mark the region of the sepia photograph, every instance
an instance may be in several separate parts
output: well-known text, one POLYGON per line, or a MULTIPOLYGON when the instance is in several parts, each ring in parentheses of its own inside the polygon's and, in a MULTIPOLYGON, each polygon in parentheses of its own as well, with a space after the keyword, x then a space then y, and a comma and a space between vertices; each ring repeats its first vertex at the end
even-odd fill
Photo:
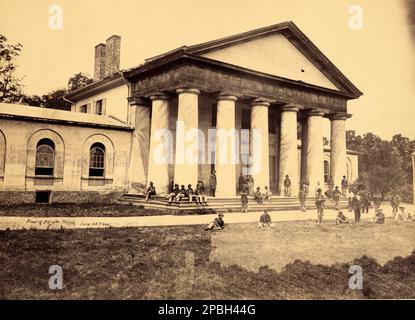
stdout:
POLYGON ((415 292, 415 0, 0 0, 0 300, 131 300, 152 302, 148 319, 238 317, 254 318, 261 312, 260 301, 315 300, 414 300, 415 292))

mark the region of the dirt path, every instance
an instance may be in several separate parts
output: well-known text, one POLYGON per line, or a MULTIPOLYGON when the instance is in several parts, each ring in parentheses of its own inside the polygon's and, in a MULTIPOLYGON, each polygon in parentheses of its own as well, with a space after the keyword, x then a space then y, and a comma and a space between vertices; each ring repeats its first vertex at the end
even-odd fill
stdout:
MULTIPOLYGON (((39 229, 69 229, 123 227, 173 226, 174 225, 203 225, 212 221, 217 215, 200 215, 178 216, 167 215, 159 216, 112 217, 28 217, 0 216, 0 230, 39 229)), ((294 211, 282 211, 270 212, 273 222, 284 221, 295 221, 316 220, 316 210, 310 210, 305 213, 294 211)), ((224 215, 225 223, 247 223, 258 222, 261 212, 250 212, 246 214, 236 213, 230 213, 224 215)), ((336 217, 336 211, 332 210, 325 210, 325 220, 334 220, 336 217)), ((368 214, 362 214, 362 220, 372 218, 374 211, 372 208, 368 214)), ((391 216, 391 211, 390 207, 385 205, 383 209, 386 216, 391 216)), ((407 211, 414 213, 415 205, 406 205, 407 211)), ((345 211, 347 217, 353 220, 353 213, 345 211)))

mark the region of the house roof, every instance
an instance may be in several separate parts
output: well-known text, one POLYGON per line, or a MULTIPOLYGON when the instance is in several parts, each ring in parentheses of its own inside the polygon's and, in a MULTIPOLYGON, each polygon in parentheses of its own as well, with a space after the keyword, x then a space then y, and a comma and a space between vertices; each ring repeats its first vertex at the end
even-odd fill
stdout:
MULTIPOLYGON (((172 59, 177 59, 184 56, 197 57, 208 52, 220 49, 240 43, 250 41, 254 39, 277 33, 281 33, 307 58, 328 78, 343 92, 349 95, 353 98, 357 98, 363 94, 312 42, 292 21, 289 21, 253 30, 222 38, 191 46, 183 46, 162 54, 147 59, 145 63, 133 68, 124 71, 128 77, 141 69, 147 69, 149 65, 153 64, 157 65, 164 60, 168 61, 172 59)), ((205 58, 203 60, 211 60, 205 58)))
MULTIPOLYGON (((226 37, 191 46, 182 46, 175 49, 147 59, 142 64, 122 71, 117 74, 119 78, 121 74, 126 78, 130 78, 139 74, 183 58, 189 58, 193 60, 202 60, 207 63, 211 62, 213 64, 218 63, 218 61, 201 56, 202 54, 240 43, 246 42, 258 38, 277 33, 281 33, 308 59, 331 81, 333 82, 340 92, 349 98, 355 99, 363 94, 312 42, 291 20, 273 25, 249 31, 226 37)), ((107 78, 101 80, 67 95, 68 99, 77 99, 80 94, 84 95, 100 88, 108 82, 107 78)), ((238 67, 220 61, 221 66, 227 66, 234 69, 238 67)), ((247 69, 241 67, 240 70, 246 73, 247 69)), ((120 85, 122 84, 119 80, 116 84, 120 85)), ((286 79, 288 82, 293 80, 286 79)), ((110 78, 115 76, 113 74, 110 78)))
POLYGON ((0 103, 0 118, 24 120, 29 121, 54 123, 57 124, 62 124, 87 127, 97 127, 122 130, 132 130, 133 128, 127 124, 115 118, 101 115, 90 114, 53 109, 15 104, 0 103))

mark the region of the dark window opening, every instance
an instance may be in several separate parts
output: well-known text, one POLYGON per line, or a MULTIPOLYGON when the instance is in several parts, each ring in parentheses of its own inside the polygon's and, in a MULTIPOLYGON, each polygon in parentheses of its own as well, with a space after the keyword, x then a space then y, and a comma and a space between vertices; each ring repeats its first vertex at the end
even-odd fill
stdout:
POLYGON ((35 196, 36 203, 43 204, 49 204, 50 202, 50 198, 51 192, 49 191, 36 191, 36 198, 35 196))
POLYGON ((328 183, 329 179, 330 171, 329 163, 326 159, 324 162, 324 182, 327 183, 328 183))
POLYGON ((216 127, 217 123, 217 106, 216 104, 212 104, 211 113, 212 111, 211 116, 211 125, 212 127, 216 127))
POLYGON ((102 115, 103 113, 103 102, 102 100, 98 100, 97 102, 96 100, 96 114, 98 115, 102 115))
POLYGON ((100 143, 96 143, 91 146, 90 153, 89 175, 91 177, 104 177, 105 161, 105 146, 100 143))
POLYGON ((54 172, 55 147, 54 142, 49 139, 42 139, 37 143, 36 154, 35 171, 35 175, 42 175, 53 176, 54 172))
POLYGON ((274 134, 276 133, 276 117, 275 113, 269 113, 268 120, 268 127, 269 133, 274 134))
POLYGON ((79 109, 81 113, 87 113, 87 105, 83 105, 79 107, 81 108, 79 109))
POLYGON ((246 129, 250 130, 251 128, 251 110, 242 109, 242 118, 241 129, 246 129))

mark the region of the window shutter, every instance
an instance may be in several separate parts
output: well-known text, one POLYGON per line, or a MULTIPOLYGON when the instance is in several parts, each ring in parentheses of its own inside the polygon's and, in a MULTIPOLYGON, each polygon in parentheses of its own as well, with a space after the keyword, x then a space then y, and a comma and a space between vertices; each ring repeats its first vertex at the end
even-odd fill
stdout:
POLYGON ((106 98, 103 98, 102 101, 102 115, 104 115, 105 117, 106 113, 106 98))

